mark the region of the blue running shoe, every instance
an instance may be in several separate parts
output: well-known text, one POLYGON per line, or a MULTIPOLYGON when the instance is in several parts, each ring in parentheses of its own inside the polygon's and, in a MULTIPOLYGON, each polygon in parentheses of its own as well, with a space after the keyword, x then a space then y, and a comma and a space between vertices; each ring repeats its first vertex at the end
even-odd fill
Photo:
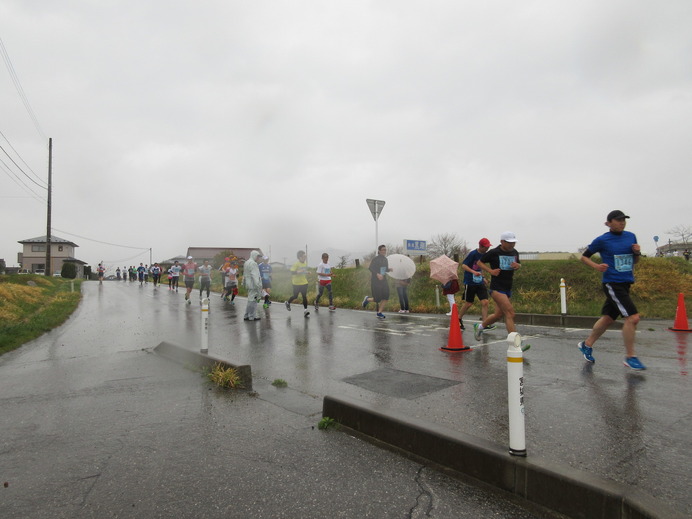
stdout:
POLYGON ((362 307, 365 308, 366 308, 368 304, 368 300, 369 296, 365 296, 365 297, 362 303, 362 307))
POLYGON ((474 336, 475 340, 480 341, 482 336, 483 330, 481 323, 474 323, 474 336))
POLYGON ((648 368, 641 363, 637 357, 626 357, 624 360, 623 364, 628 367, 634 370, 639 371, 645 370, 648 368))
POLYGON ((379 312, 376 314, 377 318, 381 319, 385 319, 387 317, 382 313, 379 312))
POLYGON ((588 362, 595 363, 595 360, 592 354, 594 348, 586 346, 585 341, 580 341, 577 346, 579 350, 583 355, 584 357, 588 362))

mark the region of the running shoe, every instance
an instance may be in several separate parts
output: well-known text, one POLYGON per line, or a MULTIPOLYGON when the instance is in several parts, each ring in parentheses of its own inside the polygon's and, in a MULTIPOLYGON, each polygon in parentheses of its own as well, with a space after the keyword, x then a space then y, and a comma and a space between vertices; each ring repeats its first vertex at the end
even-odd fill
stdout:
POLYGON ((307 317, 305 318, 309 317, 310 313, 307 309, 305 310, 304 311, 304 317, 307 317))
POLYGON ((639 371, 645 370, 648 368, 641 363, 637 357, 626 357, 624 360, 623 364, 628 367, 634 370, 639 371))
POLYGON ((450 312, 446 313, 445 315, 447 316, 451 316, 452 314, 451 310, 450 312))
POLYGON ((496 329, 498 327, 494 324, 492 324, 487 326, 483 329, 486 331, 491 331, 496 329))
POLYGON ((337 308, 333 305, 330 305, 329 308, 330 311, 335 311, 336 309, 337 308))
POLYGON ((266 303, 264 303, 263 306, 264 309, 266 309, 270 306, 266 303))
POLYGON ((474 323, 474 336, 475 340, 480 341, 482 336, 483 330, 481 323, 474 323))
POLYGON ((595 360, 592 354, 593 350, 593 348, 586 345, 584 341, 580 341, 577 346, 579 350, 583 355, 584 357, 588 362, 595 363, 595 360))
POLYGON ((401 309, 397 312, 401 314, 402 314, 406 313, 406 310, 402 309, 401 309))
POLYGON ((291 311, 291 306, 289 302, 287 301, 285 301, 285 305, 287 310, 290 311, 291 311))
POLYGON ((382 313, 379 312, 376 314, 377 318, 381 319, 385 319, 387 317, 382 313))
POLYGON ((365 297, 362 303, 362 307, 365 308, 367 307, 368 303, 369 296, 365 296, 365 297))
POLYGON ((462 319, 459 319, 460 328, 461 330, 465 330, 465 327, 463 323, 462 319))
POLYGON ((316 312, 319 311, 319 306, 316 302, 314 306, 316 312))

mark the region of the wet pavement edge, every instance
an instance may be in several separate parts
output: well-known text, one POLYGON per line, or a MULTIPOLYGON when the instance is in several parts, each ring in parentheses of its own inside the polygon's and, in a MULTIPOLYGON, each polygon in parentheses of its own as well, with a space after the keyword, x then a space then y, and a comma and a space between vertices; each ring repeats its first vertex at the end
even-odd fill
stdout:
POLYGON ((323 416, 328 416, 350 430, 413 454, 542 506, 576 519, 591 519, 597 517, 616 519, 682 519, 686 517, 652 497, 624 484, 603 479, 588 473, 555 464, 532 456, 530 460, 509 455, 507 449, 486 440, 465 435, 443 426, 431 427, 429 423, 391 411, 379 409, 368 403, 351 399, 326 396, 323 402, 323 416))
MULTIPOLYGON (((350 398, 338 398, 326 395, 323 400, 322 416, 331 418, 360 437, 382 443, 432 462, 442 467, 515 495, 530 502, 575 519, 591 519, 597 517, 613 519, 681 519, 685 517, 662 502, 632 487, 532 456, 530 460, 509 455, 506 448, 492 442, 461 433, 440 425, 432 428, 429 423, 391 410, 383 410, 366 402, 350 398)), ((252 390, 251 366, 238 364, 164 341, 154 348, 154 352, 184 365, 202 368, 213 366, 216 362, 238 369, 244 382, 245 389, 252 390)))

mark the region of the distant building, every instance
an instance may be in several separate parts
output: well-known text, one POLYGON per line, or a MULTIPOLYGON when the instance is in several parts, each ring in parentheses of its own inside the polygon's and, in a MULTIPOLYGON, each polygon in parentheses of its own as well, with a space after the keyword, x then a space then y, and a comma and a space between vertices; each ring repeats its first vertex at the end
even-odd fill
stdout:
POLYGON ((657 256, 678 256, 682 257, 684 251, 692 248, 692 246, 690 243, 683 241, 675 242, 669 241, 669 243, 658 247, 657 250, 657 256))
POLYGON ((34 272, 41 270, 45 271, 52 275, 55 272, 60 272, 64 262, 70 262, 75 264, 77 273, 77 277, 83 277, 86 263, 74 257, 75 253, 75 249, 78 245, 68 240, 63 239, 56 236, 51 236, 51 265, 47 268, 45 263, 46 257, 47 238, 44 234, 44 236, 22 240, 17 243, 23 244, 23 251, 18 254, 18 262, 22 268, 34 272))
POLYGON ((252 248, 216 247, 189 247, 186 256, 192 256, 196 262, 202 262, 206 260, 212 261, 215 256, 220 253, 225 251, 229 251, 244 263, 244 261, 250 259, 250 253, 254 250, 262 250, 258 247, 252 248))

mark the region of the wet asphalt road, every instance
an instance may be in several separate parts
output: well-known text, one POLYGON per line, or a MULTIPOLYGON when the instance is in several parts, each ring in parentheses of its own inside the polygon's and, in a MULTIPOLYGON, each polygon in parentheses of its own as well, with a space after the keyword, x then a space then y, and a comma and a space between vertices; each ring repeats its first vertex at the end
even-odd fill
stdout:
MULTIPOLYGON (((447 344, 448 317, 388 314, 388 320, 376 321, 373 312, 322 309, 306 319, 296 304, 290 312, 275 302, 256 323, 242 321, 245 300, 232 307, 213 294, 209 319, 209 354, 240 364, 251 363, 257 395, 211 389, 201 376, 150 352, 162 340, 198 349, 201 328, 200 307, 183 303, 183 294, 130 283, 84 283, 84 300, 75 315, 62 327, 0 359, 0 480, 9 484, 0 490, 0 517, 325 517, 541 517, 543 512, 523 507, 504 495, 454 480, 435 470, 342 433, 317 431, 324 394, 354 397, 505 445, 507 440, 505 333, 501 326, 477 344, 467 331, 463 340, 475 350, 461 354, 442 353, 438 348, 447 344), (390 387, 370 377, 370 386, 346 382, 382 369, 448 381, 447 387, 424 392, 416 385, 390 387), (278 378, 288 381, 288 388, 278 390, 269 383, 278 378)), ((688 335, 667 331, 668 322, 641 323, 637 351, 650 370, 644 373, 628 372, 622 365, 622 347, 619 332, 608 332, 595 348, 596 365, 585 363, 575 348, 585 331, 519 326, 533 346, 525 358, 527 453, 628 484, 666 502, 681 512, 691 514, 689 435, 692 413, 687 362, 688 335)))

